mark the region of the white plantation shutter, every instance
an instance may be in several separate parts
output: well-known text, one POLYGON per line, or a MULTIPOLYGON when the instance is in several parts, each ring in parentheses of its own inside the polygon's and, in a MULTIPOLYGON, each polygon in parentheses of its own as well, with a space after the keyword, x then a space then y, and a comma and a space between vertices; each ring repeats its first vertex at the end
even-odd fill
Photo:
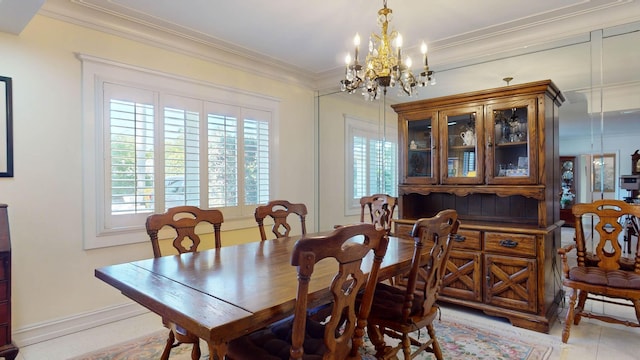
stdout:
POLYGON ((154 123, 156 103, 156 93, 144 90, 124 87, 109 83, 103 83, 103 91, 106 99, 104 108, 105 126, 105 167, 104 186, 107 190, 104 195, 106 212, 103 220, 107 227, 121 227, 130 225, 134 221, 144 220, 154 209, 154 202, 152 196, 154 189, 153 179, 154 175, 154 123))
POLYGON ((367 174, 368 162, 368 151, 367 146, 368 140, 366 136, 362 136, 354 135, 352 140, 353 144, 351 153, 353 157, 353 176, 351 177, 353 182, 353 194, 352 198, 357 199, 367 195, 368 191, 368 178, 367 174))
POLYGON ((255 207, 255 205, 267 203, 269 200, 269 172, 270 168, 269 163, 270 152, 269 145, 269 114, 265 112, 251 111, 245 112, 244 127, 244 158, 245 180, 245 198, 244 205, 255 207))
POLYGON ((184 205, 200 206, 200 112, 201 106, 200 102, 173 96, 164 96, 164 113, 162 133, 164 151, 163 164, 164 172, 157 175, 158 181, 163 180, 164 184, 156 184, 157 188, 164 187, 164 209, 184 205))
POLYGON ((210 114, 207 115, 208 135, 208 157, 209 187, 208 202, 210 207, 234 207, 238 206, 238 133, 238 121, 236 117, 230 116, 210 114))

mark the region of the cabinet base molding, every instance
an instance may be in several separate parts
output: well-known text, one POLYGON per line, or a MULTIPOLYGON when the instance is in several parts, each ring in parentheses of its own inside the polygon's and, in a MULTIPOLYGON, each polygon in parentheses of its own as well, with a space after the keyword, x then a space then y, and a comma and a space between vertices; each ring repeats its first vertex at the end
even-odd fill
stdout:
POLYGON ((496 317, 501 317, 506 319, 514 326, 542 333, 549 333, 551 326, 557 319, 559 303, 564 295, 564 292, 560 290, 556 295, 555 300, 549 305, 545 315, 527 314, 520 312, 493 306, 482 303, 472 302, 445 296, 439 296, 438 301, 462 306, 479 310, 489 316, 496 317))

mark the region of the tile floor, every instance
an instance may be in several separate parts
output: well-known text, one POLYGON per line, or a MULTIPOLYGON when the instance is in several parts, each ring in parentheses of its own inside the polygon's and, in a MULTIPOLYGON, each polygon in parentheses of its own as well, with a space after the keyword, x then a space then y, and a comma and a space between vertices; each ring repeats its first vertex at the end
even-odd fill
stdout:
MULTIPOLYGON (((640 359, 640 328, 632 328, 584 318, 578 326, 572 326, 568 344, 562 344, 561 338, 565 312, 562 308, 558 320, 553 324, 549 334, 543 334, 511 326, 505 319, 486 316, 482 312, 457 308, 443 304, 442 315, 461 318, 484 327, 491 327, 501 331, 509 331, 524 337, 546 343, 554 348, 549 359, 612 360, 640 359)), ((78 333, 27 346, 20 349, 17 360, 63 360, 158 331, 163 329, 160 318, 151 312, 132 318, 101 326, 78 333)), ((587 301, 597 311, 626 318, 635 322, 635 313, 633 308, 592 301, 587 301)), ((203 343, 203 351, 207 348, 203 343)))

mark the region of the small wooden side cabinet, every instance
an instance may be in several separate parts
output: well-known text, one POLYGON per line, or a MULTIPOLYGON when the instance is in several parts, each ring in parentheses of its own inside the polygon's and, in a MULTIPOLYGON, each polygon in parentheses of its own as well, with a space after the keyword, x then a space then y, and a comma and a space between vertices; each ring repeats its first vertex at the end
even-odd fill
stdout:
POLYGON ((0 356, 8 360, 14 360, 17 356, 19 349, 13 343, 11 339, 11 305, 10 301, 11 297, 11 249, 9 228, 7 208, 7 204, 0 204, 0 356))

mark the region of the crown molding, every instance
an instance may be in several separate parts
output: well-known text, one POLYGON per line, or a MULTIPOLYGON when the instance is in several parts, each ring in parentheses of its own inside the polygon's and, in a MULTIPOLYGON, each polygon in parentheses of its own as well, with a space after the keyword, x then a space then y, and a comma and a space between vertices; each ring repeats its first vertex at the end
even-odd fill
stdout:
POLYGON ((281 61, 211 38, 205 39, 201 36, 197 37, 193 34, 183 33, 160 27, 134 18, 117 15, 112 12, 81 1, 71 0, 67 3, 53 2, 46 2, 41 9, 38 14, 47 17, 120 37, 163 49, 180 53, 217 64, 236 69, 255 75, 312 89, 315 83, 315 78, 302 69, 294 67, 281 61))

